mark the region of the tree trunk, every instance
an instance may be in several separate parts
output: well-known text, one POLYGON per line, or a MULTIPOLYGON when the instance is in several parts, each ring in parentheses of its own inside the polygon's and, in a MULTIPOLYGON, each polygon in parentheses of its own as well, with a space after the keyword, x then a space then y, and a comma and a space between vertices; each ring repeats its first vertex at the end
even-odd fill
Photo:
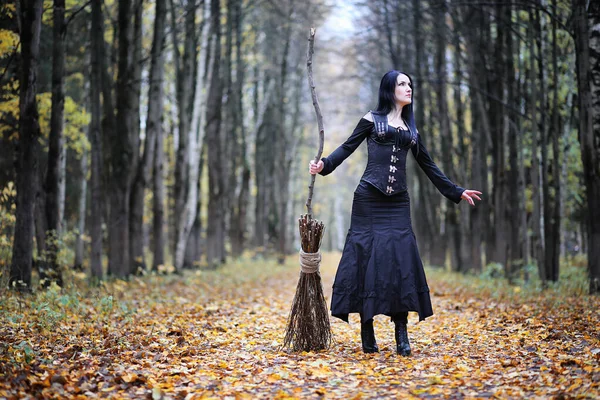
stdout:
POLYGON ((65 0, 54 0, 53 13, 53 46, 52 69, 52 102, 47 170, 45 186, 46 200, 45 210, 47 222, 47 228, 46 235, 48 248, 47 253, 46 268, 40 270, 40 279, 46 288, 54 281, 62 287, 62 276, 57 258, 60 227, 62 221, 59 212, 61 182, 65 180, 61 168, 64 161, 63 142, 64 106, 64 84, 65 50, 64 40, 65 28, 64 16, 65 12, 65 0))
POLYGON ((223 144, 220 137, 222 88, 220 76, 221 48, 220 6, 218 0, 210 0, 211 37, 213 41, 212 52, 210 59, 210 82, 207 101, 207 120, 206 130, 208 153, 209 199, 208 207, 207 238, 206 254, 209 267, 213 268, 225 261, 225 232, 223 200, 224 196, 223 189, 223 171, 221 167, 223 160, 223 144))
MULTIPOLYGON (((36 190, 37 196, 35 200, 34 213, 35 219, 34 224, 35 236, 37 248, 37 257, 38 261, 46 261, 47 249, 46 231, 48 231, 47 226, 47 221, 45 209, 46 207, 46 197, 42 186, 40 185, 36 190)), ((38 160, 38 182, 40 183, 44 181, 44 175, 40 164, 44 165, 42 153, 40 154, 38 160)), ((38 263, 38 267, 42 264, 38 263)))
POLYGON ((249 196, 250 170, 249 161, 247 155, 247 147, 243 108, 243 92, 242 90, 244 83, 245 66, 241 51, 242 47, 242 1, 236 1, 234 5, 234 13, 233 11, 236 54, 235 105, 236 122, 235 126, 238 131, 237 137, 241 138, 239 157, 241 180, 238 193, 232 211, 229 234, 231 243, 232 255, 238 258, 242 253, 245 246, 246 221, 249 196))
MULTIPOLYGON (((77 235, 75 241, 75 256, 73 265, 73 269, 80 272, 84 272, 83 264, 85 251, 84 238, 86 226, 88 187, 88 182, 87 180, 89 167, 88 164, 88 150, 84 148, 81 153, 79 161, 79 170, 80 172, 78 184, 79 188, 79 197, 77 207, 77 216, 76 229, 77 235)), ((90 90, 90 77, 84 82, 84 90, 86 102, 85 105, 86 109, 90 109, 91 105, 89 100, 90 90)), ((85 54, 85 69, 87 73, 91 66, 90 52, 85 54)), ((89 142, 90 140, 90 124, 87 127, 87 136, 89 142)), ((91 25, 87 24, 88 28, 91 25)))
MULTIPOLYGON (((101 104, 103 108, 103 115, 99 135, 102 145, 102 191, 103 217, 106 224, 109 237, 107 247, 110 260, 111 232, 111 220, 110 216, 111 208, 111 198, 113 183, 111 179, 113 166, 112 165, 111 154, 112 140, 117 134, 117 123, 115 109, 115 100, 113 90, 115 86, 113 76, 115 75, 113 69, 109 69, 109 65, 114 66, 116 62, 118 34, 113 34, 113 42, 110 47, 103 39, 98 45, 98 59, 101 71, 99 72, 101 87, 101 104)), ((92 35, 97 34, 102 40, 104 37, 104 16, 102 11, 103 3, 101 1, 98 12, 100 20, 96 24, 96 30, 92 30, 92 35)), ((118 21, 113 19, 113 32, 118 32, 118 21)), ((108 275, 112 274, 110 261, 107 270, 108 275)))
MULTIPOLYGON (((554 191, 552 198, 546 197, 548 205, 548 214, 545 219, 546 227, 546 252, 545 256, 546 268, 549 279, 554 282, 559 281, 560 231, 560 200, 561 194, 560 169, 559 138, 560 126, 558 94, 558 85, 560 78, 558 70, 557 49, 557 39, 556 34, 557 26, 556 19, 552 20, 552 50, 553 92, 552 121, 548 133, 552 141, 552 149, 553 153, 552 166, 552 184, 554 191)), ((556 10, 556 0, 553 0, 553 6, 556 10)))
MULTIPOLYGON (((505 197, 510 205, 507 209, 507 228, 510 233, 508 240, 505 270, 505 275, 508 279, 512 279, 515 272, 522 263, 522 242, 524 238, 520 237, 521 210, 522 206, 519 185, 519 168, 518 163, 519 159, 517 143, 517 137, 519 133, 512 117, 512 113, 507 112, 505 116, 507 123, 509 162, 508 181, 506 187, 508 192, 505 197)), ((505 77, 507 93, 507 102, 513 104, 518 104, 515 94, 516 85, 515 80, 515 68, 513 55, 514 51, 513 46, 513 36, 512 32, 513 28, 510 2, 503 10, 503 19, 506 26, 505 46, 506 62, 506 68, 505 77)))
POLYGON ((133 28, 132 19, 132 0, 120 0, 118 6, 119 38, 118 61, 118 73, 116 90, 117 122, 117 131, 111 136, 111 182, 109 234, 109 271, 118 278, 124 278, 128 276, 131 270, 129 238, 130 188, 131 163, 134 156, 134 147, 132 119, 134 100, 133 76, 134 72, 132 62, 133 58, 132 49, 133 28))
MULTIPOLYGON (((446 15, 446 5, 445 0, 437 0, 435 4, 435 27, 436 41, 435 64, 436 78, 435 90, 437 101, 437 107, 440 126, 441 146, 442 149, 453 149, 451 134, 450 119, 447 98, 447 89, 446 85, 447 77, 446 54, 446 25, 445 21, 446 15)), ((454 240, 460 236, 460 234, 457 222, 456 208, 452 206, 447 206, 445 214, 445 230, 442 241, 447 245, 454 244, 453 253, 451 259, 458 264, 452 266, 452 270, 459 270, 463 261, 456 258, 460 256, 459 248, 454 240)), ((453 176, 452 155, 453 151, 442 151, 442 163, 443 169, 448 176, 453 176)), ((444 265, 445 258, 446 254, 444 252, 444 258, 439 265, 444 265)))
POLYGON ((600 82, 600 60, 598 56, 600 49, 600 37, 598 30, 600 23, 600 5, 591 1, 586 15, 586 0, 573 0, 576 56, 578 91, 579 125, 579 140, 581 144, 581 152, 589 215, 587 225, 588 234, 587 247, 590 294, 600 294, 600 208, 596 206, 600 195, 600 128, 600 88, 596 82, 600 82))
POLYGON ((478 66, 486 65, 486 52, 481 50, 485 41, 485 35, 481 35, 477 28, 482 28, 487 22, 483 12, 479 9, 469 8, 463 19, 463 25, 468 27, 466 38, 467 58, 471 101, 470 105, 473 118, 473 130, 472 140, 473 156, 471 161, 472 185, 483 193, 480 205, 470 210, 471 218, 471 253, 470 258, 472 265, 472 270, 477 273, 482 271, 483 263, 483 244, 488 244, 489 236, 481 233, 489 230, 489 210, 488 171, 486 159, 487 158, 488 138, 490 127, 486 106, 481 91, 476 89, 487 79, 478 66))
MULTIPOLYGON (((551 225, 552 213, 550 193, 550 183, 548 177, 548 148, 549 142, 548 137, 550 132, 546 129, 546 112, 540 112, 539 131, 540 136, 541 164, 540 168, 541 172, 542 202, 541 233, 544 236, 543 261, 540 266, 545 270, 544 275, 546 280, 553 281, 549 265, 548 255, 553 245, 551 237, 551 225)), ((535 38, 538 54, 537 58, 539 79, 540 85, 538 94, 540 107, 544 111, 548 106, 546 92, 546 81, 544 59, 544 45, 543 34, 545 27, 542 23, 542 16, 538 10, 536 10, 535 28, 536 32, 535 38)), ((542 4, 540 0, 539 4, 542 4)))
MULTIPOLYGON (((428 182, 426 175, 419 168, 415 168, 416 172, 415 176, 417 181, 418 189, 418 199, 419 211, 416 215, 416 228, 423 257, 426 262, 432 263, 431 255, 432 245, 434 241, 433 235, 434 221, 432 215, 435 211, 429 199, 427 190, 428 182)), ((424 59, 424 54, 425 42, 420 21, 422 19, 421 10, 421 4, 420 0, 412 0, 413 12, 413 18, 415 37, 415 61, 413 67, 416 75, 413 81, 413 91, 420 95, 424 106, 426 104, 426 94, 423 76, 424 67, 423 63, 424 59)), ((415 108, 415 119, 418 124, 423 124, 425 121, 424 107, 420 106, 415 108)))
MULTIPOLYGON (((271 100, 275 89, 275 81, 269 80, 260 108, 254 108, 258 110, 256 119, 255 150, 255 172, 256 180, 255 211, 254 244, 259 252, 264 252, 266 247, 267 225, 267 207, 268 203, 267 176, 267 171, 265 164, 268 152, 267 133, 267 113, 269 112, 271 100)), ((258 84, 254 87, 258 92, 258 84)))
POLYGON ((149 74, 148 107, 146 126, 146 131, 143 154, 137 168, 136 177, 133 182, 132 195, 132 224, 131 228, 132 254, 136 266, 146 269, 146 263, 144 259, 143 220, 145 205, 145 191, 149 184, 151 178, 152 168, 155 161, 155 156, 157 137, 162 134, 162 127, 161 123, 163 111, 164 48, 166 20, 166 0, 156 0, 152 50, 151 51, 151 64, 149 74))
POLYGON ((80 162, 81 179, 79 183, 79 194, 80 194, 78 206, 77 233, 75 248, 75 256, 73 268, 78 271, 83 271, 84 249, 84 242, 83 237, 85 233, 87 194, 88 155, 88 151, 84 150, 82 151, 80 162))
POLYGON ((63 145, 61 149, 59 168, 58 196, 58 209, 57 211, 59 224, 58 235, 61 236, 65 231, 67 227, 66 224, 65 210, 66 194, 66 188, 67 184, 66 180, 67 152, 68 149, 63 138, 63 145))
MULTIPOLYGON (((393 42, 394 37, 391 26, 389 18, 390 13, 387 0, 383 0, 383 8, 381 12, 382 16, 384 19, 383 23, 385 30, 385 34, 387 45, 387 49, 389 53, 391 63, 394 69, 401 69, 399 59, 400 54, 396 46, 393 42)), ((394 10, 397 10, 397 7, 393 7, 394 10)))
POLYGON ((153 233, 153 271, 158 271, 160 266, 165 264, 165 255, 166 237, 164 228, 165 222, 165 213, 164 209, 166 196, 165 192, 164 177, 164 133, 161 127, 157 130, 156 141, 153 176, 153 225, 152 229, 153 233))
MULTIPOLYGON (((539 277, 543 285, 546 285, 547 278, 544 266, 544 242, 543 229, 542 200, 540 176, 540 164, 538 160, 538 134, 537 111, 538 92, 535 77, 535 54, 534 37, 533 32, 534 28, 530 26, 528 41, 530 44, 530 51, 531 59, 530 72, 531 92, 530 105, 532 124, 532 149, 531 174, 533 207, 533 219, 532 242, 534 249, 534 257, 537 262, 539 277)), ((530 19, 535 20, 536 12, 530 11, 530 19)))
POLYGON ((37 88, 36 84, 41 26, 42 6, 42 0, 21 0, 19 6, 21 57, 20 73, 19 124, 19 137, 17 167, 17 182, 16 217, 13 246, 9 283, 12 287, 22 290, 30 290, 31 284, 33 237, 33 226, 34 208, 38 179, 38 164, 39 140, 41 136, 36 100, 37 88))
MULTIPOLYGON (((454 100, 457 120, 456 133, 459 150, 459 167, 460 173, 456 174, 456 179, 460 179, 461 184, 465 186, 471 186, 468 166, 469 154, 467 141, 469 140, 465 120, 465 107, 462 98, 462 85, 456 84, 454 91, 454 100)), ((460 271, 465 272, 471 269, 470 251, 472 246, 470 242, 471 236, 469 235, 471 214, 463 209, 459 209, 459 229, 460 235, 456 238, 460 240, 456 245, 457 260, 454 264, 458 266, 460 271)), ((461 37, 457 31, 453 35, 455 54, 454 58, 455 80, 461 83, 463 70, 462 61, 464 56, 461 45, 461 37)), ((459 17, 455 11, 452 16, 453 22, 458 26, 460 23, 459 17)))
POLYGON ((101 99, 104 59, 104 36, 102 4, 102 0, 92 0, 92 21, 90 34, 91 48, 91 66, 90 89, 91 120, 89 134, 91 146, 91 178, 90 182, 91 190, 90 204, 92 205, 90 212, 90 226, 91 244, 90 261, 92 282, 101 280, 103 275, 102 262, 103 249, 102 244, 103 237, 102 224, 104 210, 103 159, 102 122, 101 99))
MULTIPOLYGON (((142 22, 143 0, 134 0, 133 6, 134 16, 133 40, 132 41, 133 47, 131 95, 131 114, 130 114, 132 130, 130 134, 132 142, 133 157, 130 163, 130 174, 136 179, 132 179, 130 191, 129 237, 131 264, 131 269, 129 273, 139 274, 146 269, 146 264, 144 258, 144 226, 143 222, 144 202, 144 188, 140 189, 140 185, 137 178, 140 168, 143 168, 140 141, 140 104, 142 73, 142 22)), ((147 147, 143 147, 145 152, 147 147)), ((153 147, 154 143, 150 146, 153 147)))
POLYGON ((233 90, 233 76, 234 72, 233 55, 234 17, 236 5, 240 0, 226 0, 225 22, 224 31, 225 41, 224 51, 222 57, 222 88, 223 93, 222 116, 221 115, 222 124, 221 129, 223 137, 223 149, 224 161, 222 165, 223 178, 222 183, 223 197, 224 223, 226 231, 231 227, 235 197, 238 187, 238 170, 241 165, 239 162, 239 131, 238 126, 240 123, 235 102, 233 90))
MULTIPOLYGON (((276 139, 276 161, 278 167, 274 168, 276 181, 276 186, 277 190, 274 191, 276 217, 276 237, 275 246, 278 262, 281 266, 285 261, 286 251, 287 231, 286 227, 288 222, 287 217, 288 212, 289 190, 289 182, 290 170, 292 162, 291 155, 294 154, 292 148, 294 124, 290 128, 286 127, 285 120, 285 116, 292 111, 296 120, 299 109, 299 104, 295 101, 291 103, 297 107, 293 110, 286 109, 286 98, 290 89, 291 83, 289 68, 290 49, 290 45, 292 33, 292 25, 291 21, 287 21, 283 33, 283 49, 280 54, 281 60, 279 64, 280 78, 280 83, 278 93, 278 103, 279 107, 277 123, 279 135, 276 139)), ((292 21, 294 14, 294 5, 293 0, 289 2, 289 7, 286 11, 292 21)), ((302 94, 297 92, 293 98, 298 98, 302 94)))
MULTIPOLYGON (((520 226, 520 235, 521 241, 520 246, 520 250, 522 257, 522 266, 526 267, 523 272, 523 278, 526 283, 529 282, 529 272, 531 244, 529 231, 528 216, 529 211, 527 209, 525 200, 527 183, 526 176, 526 171, 524 159, 524 135, 522 131, 522 119, 517 119, 515 123, 516 137, 515 137, 517 153, 518 179, 517 191, 518 189, 519 213, 518 218, 520 226)), ((526 49, 527 44, 524 40, 522 45, 518 39, 516 59, 518 64, 518 78, 516 82, 516 99, 522 99, 528 89, 526 88, 527 76, 526 58, 521 56, 522 50, 526 49)), ((519 111, 525 115, 527 112, 524 102, 520 102, 519 111)), ((517 12, 517 21, 516 25, 521 25, 522 20, 521 15, 517 12)))
MULTIPOLYGON (((175 52, 177 79, 177 101, 179 122, 178 127, 178 137, 179 141, 177 151, 175 170, 175 247, 173 252, 175 260, 175 267, 179 271, 182 266, 188 232, 185 231, 187 217, 190 213, 186 213, 186 200, 190 189, 197 186, 191 184, 189 175, 192 170, 190 163, 190 157, 191 153, 189 139, 194 84, 193 77, 194 66, 196 59, 196 51, 195 47, 196 37, 196 5, 194 1, 188 1, 186 7, 184 50, 183 58, 180 66, 178 50, 175 52)), ((176 51, 179 45, 175 39, 175 30, 173 26, 174 47, 176 51)), ((173 25, 175 24, 175 11, 172 3, 173 25)))
MULTIPOLYGON (((205 123, 207 116, 207 101, 203 89, 204 85, 205 67, 207 64, 208 44, 207 46, 209 35, 208 30, 210 26, 209 19, 209 4, 205 3, 202 33, 202 39, 201 52, 198 59, 197 76, 192 107, 191 125, 187 133, 188 152, 187 156, 189 169, 188 174, 188 186, 183 210, 179 224, 176 228, 176 235, 177 245, 175 251, 175 268, 179 273, 183 267, 185 254, 185 246, 187 245, 189 235, 196 220, 196 213, 198 209, 198 193, 199 165, 205 133, 205 123)), ((209 65, 208 75, 210 76, 212 66, 209 65)))
POLYGON ((205 160, 205 146, 202 144, 199 151, 198 174, 197 172, 198 179, 196 179, 197 187, 197 198, 195 216, 187 241, 184 260, 183 264, 184 268, 194 268, 200 265, 202 253, 202 229, 203 229, 201 216, 202 204, 202 198, 201 194, 202 190, 202 177, 205 160))
POLYGON ((497 19, 496 24, 497 34, 494 45, 494 58, 493 69, 490 75, 490 81, 493 95, 497 100, 491 102, 489 110, 492 132, 492 172, 494 211, 494 225, 493 261, 501 264, 506 270, 507 260, 507 239, 509 235, 506 200, 507 188, 507 173, 505 163, 505 141, 506 135, 505 112, 503 105, 505 98, 505 62, 504 58, 505 50, 505 27, 500 24, 503 17, 503 10, 509 6, 497 5, 495 14, 497 19))

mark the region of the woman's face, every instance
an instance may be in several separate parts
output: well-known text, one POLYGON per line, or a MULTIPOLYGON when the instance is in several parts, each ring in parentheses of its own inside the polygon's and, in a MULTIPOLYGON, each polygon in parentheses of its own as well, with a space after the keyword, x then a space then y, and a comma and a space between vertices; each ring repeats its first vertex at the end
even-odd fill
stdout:
POLYGON ((396 102, 403 106, 411 103, 412 89, 412 85, 407 75, 399 74, 396 80, 395 95, 396 102))

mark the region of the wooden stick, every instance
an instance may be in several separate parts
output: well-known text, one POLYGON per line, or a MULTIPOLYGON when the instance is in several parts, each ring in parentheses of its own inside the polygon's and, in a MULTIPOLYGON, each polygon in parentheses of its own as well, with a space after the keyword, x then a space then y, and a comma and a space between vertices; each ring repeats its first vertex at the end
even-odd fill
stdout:
MULTIPOLYGON (((319 149, 314 161, 318 163, 322 155, 324 144, 324 135, 323 120, 314 83, 312 69, 312 58, 314 51, 314 44, 315 28, 311 28, 308 40, 309 42, 307 58, 307 63, 308 81, 311 92, 312 99, 316 114, 319 132, 319 149)), ((311 175, 311 181, 309 187, 309 193, 306 205, 308 215, 312 215, 312 208, 311 204, 313 195, 314 185, 316 175, 311 175)))

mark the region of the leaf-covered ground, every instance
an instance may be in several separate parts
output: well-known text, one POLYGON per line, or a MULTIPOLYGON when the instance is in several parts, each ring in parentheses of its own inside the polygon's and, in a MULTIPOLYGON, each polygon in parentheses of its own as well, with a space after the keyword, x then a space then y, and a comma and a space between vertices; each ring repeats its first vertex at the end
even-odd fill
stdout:
MULTIPOLYGON (((428 271, 435 315, 420 324, 412 312, 409 318, 409 333, 414 355, 402 359, 395 354, 392 323, 382 315, 375 318, 375 329, 381 353, 365 355, 361 352, 358 317, 352 316, 350 324, 332 320, 335 342, 328 352, 295 354, 279 350, 299 271, 295 257, 280 267, 269 261, 236 262, 216 271, 189 272, 182 276, 149 276, 126 282, 109 283, 98 289, 89 289, 77 274, 70 279, 78 283, 62 291, 56 289, 23 298, 6 292, 0 300, 0 398, 231 398, 533 398, 600 398, 600 300, 594 297, 565 295, 555 290, 532 294, 499 282, 497 287, 437 271, 428 271)), ((325 291, 328 295, 340 254, 325 254, 322 264, 325 291)))

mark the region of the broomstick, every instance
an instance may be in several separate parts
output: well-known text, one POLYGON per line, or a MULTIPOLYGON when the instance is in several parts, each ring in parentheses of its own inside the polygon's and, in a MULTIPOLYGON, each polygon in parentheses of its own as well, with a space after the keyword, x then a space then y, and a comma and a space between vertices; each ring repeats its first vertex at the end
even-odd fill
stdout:
MULTIPOLYGON (((308 198, 306 203, 307 213, 299 217, 299 228, 301 240, 300 262, 301 266, 300 276, 288 320, 283 347, 291 347, 293 351, 317 351, 329 348, 332 337, 327 307, 324 296, 319 268, 321 258, 320 247, 324 229, 324 224, 320 221, 313 219, 311 206, 315 179, 315 175, 311 175, 308 198)), ((314 162, 319 161, 323 151, 324 141, 323 121, 314 84, 312 70, 312 56, 314 52, 314 43, 315 29, 311 28, 308 40, 309 44, 307 58, 307 65, 308 81, 317 118, 319 133, 319 149, 314 162)))

